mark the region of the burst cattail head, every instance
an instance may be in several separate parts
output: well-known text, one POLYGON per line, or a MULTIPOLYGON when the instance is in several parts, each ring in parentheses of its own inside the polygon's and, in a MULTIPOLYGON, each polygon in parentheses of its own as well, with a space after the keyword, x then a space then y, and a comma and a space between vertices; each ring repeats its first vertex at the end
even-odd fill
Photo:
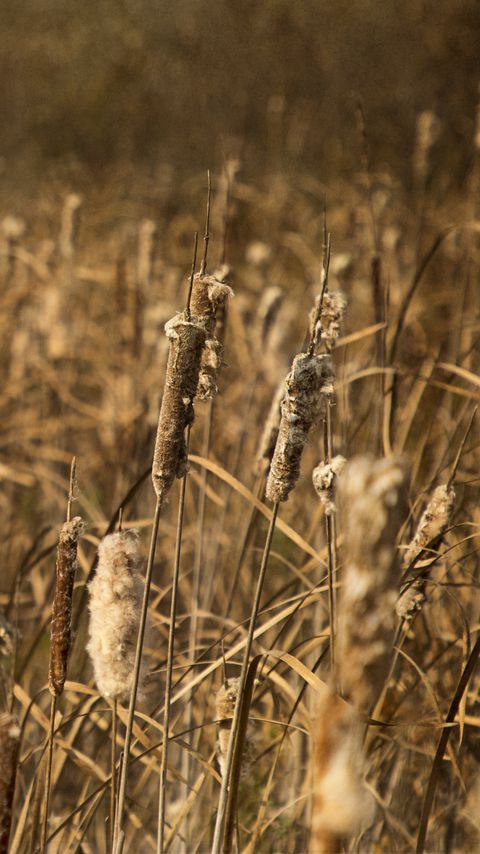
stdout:
POLYGON ((206 336, 204 325, 199 318, 192 314, 188 317, 183 313, 168 321, 164 329, 170 342, 165 384, 159 418, 153 459, 152 474, 154 488, 158 496, 163 499, 171 487, 175 478, 184 476, 186 466, 185 428, 193 423, 194 416, 193 401, 197 390, 202 352, 206 336))
POLYGON ((440 485, 435 490, 421 518, 415 534, 404 555, 404 565, 408 566, 419 557, 422 551, 435 543, 442 535, 449 525, 455 499, 455 491, 452 486, 440 485))
POLYGON ((332 393, 334 377, 331 359, 328 355, 311 355, 303 353, 296 356, 285 383, 285 390, 281 405, 281 418, 278 436, 267 482, 266 493, 267 498, 274 502, 287 500, 299 477, 301 457, 311 428, 319 419, 324 410, 325 396, 332 393))
POLYGON ((232 289, 226 284, 215 277, 199 273, 194 276, 190 305, 191 310, 203 324, 206 332, 206 339, 202 354, 197 393, 198 399, 210 399, 214 397, 217 391, 217 376, 222 363, 223 347, 215 336, 216 315, 224 310, 228 300, 233 294, 232 289))
POLYGON ((20 730, 15 720, 10 713, 6 712, 0 715, 0 854, 7 854, 10 832, 17 762, 20 734, 20 730))
POLYGON ((93 664, 95 680, 99 691, 104 697, 114 700, 122 700, 129 696, 131 688, 143 590, 143 582, 140 570, 141 564, 137 531, 132 529, 105 536, 98 547, 98 562, 95 576, 89 586, 90 638, 87 649, 93 664))
POLYGON ((313 795, 312 828, 310 854, 330 854, 343 850, 341 842, 358 833, 370 823, 373 815, 373 799, 363 784, 364 764, 362 749, 363 731, 354 710, 336 695, 328 694, 320 701, 313 733, 312 771, 313 795))
POLYGON ((317 466, 313 471, 312 478, 314 488, 321 501, 324 506, 326 515, 332 515, 336 510, 334 498, 335 486, 336 479, 341 472, 346 462, 345 458, 341 455, 337 455, 329 462, 325 461, 317 466))
POLYGON ((77 567, 77 555, 78 541, 84 530, 85 525, 81 517, 76 516, 70 521, 64 523, 60 531, 56 565, 56 581, 54 598, 52 610, 50 658, 49 667, 49 691, 54 696, 59 696, 63 691, 67 670, 68 658, 71 640, 71 622, 74 579, 77 567))
MULTIPOLYGON (((421 518, 413 538, 403 556, 403 565, 408 568, 414 564, 424 551, 428 554, 428 549, 434 549, 450 523, 455 499, 455 489, 450 485, 440 485, 435 490, 421 518)), ((425 589, 426 579, 421 576, 408 583, 403 589, 396 605, 396 612, 399 617, 409 623, 422 608, 426 600, 425 589)))
POLYGON ((315 341, 318 343, 323 340, 329 352, 333 349, 334 345, 340 334, 340 328, 346 308, 347 304, 346 298, 341 291, 325 291, 322 299, 320 295, 316 297, 315 306, 311 311, 310 316, 310 328, 311 334, 315 333, 315 341), (322 300, 320 315, 314 331, 313 326, 318 310, 320 299, 322 300))
POLYGON ((389 666, 396 623, 395 614, 400 562, 397 555, 396 538, 407 511, 406 500, 407 467, 403 460, 392 457, 378 460, 368 457, 359 457, 346 464, 339 481, 342 514, 344 518, 344 563, 342 588, 339 603, 339 625, 337 651, 340 680, 344 693, 361 712, 368 713, 377 699, 389 666))
MULTIPOLYGON (((218 761, 222 777, 225 771, 231 728, 240 682, 238 677, 227 678, 216 694, 215 699, 215 716, 218 723, 218 761)), ((242 760, 241 777, 244 777, 248 772, 252 757, 253 751, 253 747, 251 739, 247 737, 244 742, 242 754, 242 760)))

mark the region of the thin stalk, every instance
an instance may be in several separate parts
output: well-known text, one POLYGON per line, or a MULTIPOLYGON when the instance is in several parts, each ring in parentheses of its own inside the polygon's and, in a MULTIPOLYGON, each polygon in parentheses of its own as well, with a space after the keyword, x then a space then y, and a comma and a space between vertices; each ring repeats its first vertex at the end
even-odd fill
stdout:
MULTIPOLYGON (((42 824, 40 849, 42 853, 46 851, 46 846, 48 822, 53 755, 55 727, 55 718, 57 701, 57 697, 53 692, 51 696, 50 713, 50 721, 48 743, 47 764, 45 782, 45 800, 42 824)), ((71 521, 72 504, 74 500, 74 493, 76 478, 76 458, 74 455, 71 462, 66 517, 66 523, 71 521)))
MULTIPOLYGON (((335 630, 336 608, 335 584, 337 568, 337 558, 335 512, 331 514, 325 514, 325 525, 327 546, 328 562, 328 594, 329 616, 330 638, 329 651, 331 672, 334 673, 335 657, 335 630)), ((331 463, 333 456, 332 400, 329 400, 327 406, 324 437, 325 455, 327 462, 331 463)))
MULTIPOLYGON (((186 472, 182 479, 178 510, 175 555, 171 601, 167 656, 165 695, 163 725, 163 745, 160 772, 157 849, 157 854, 164 854, 164 838, 166 803, 166 787, 171 703, 173 666, 178 589, 185 504, 186 487, 188 472, 186 472)), ((186 437, 186 455, 188 459, 190 428, 187 428, 186 437)))
POLYGON ((110 794, 110 825, 109 829, 110 851, 113 853, 115 822, 116 794, 116 745, 117 723, 117 699, 114 699, 112 705, 111 741, 111 771, 110 794))
POLYGON ((250 656, 263 587, 280 502, 276 501, 272 509, 272 514, 263 552, 262 560, 257 582, 257 587, 251 613, 247 639, 244 651, 238 691, 230 735, 225 767, 218 804, 216 822, 211 854, 219 854, 222 850, 226 807, 229 794, 231 773, 236 741, 238 732, 243 693, 244 693, 250 656))
POLYGON ((50 708, 50 721, 48 741, 48 747, 47 762, 45 782, 45 800, 42 824, 41 840, 40 849, 42 853, 46 851, 46 845, 48 821, 50 797, 51 782, 53 755, 56 707, 57 697, 52 694, 50 708))
POLYGON ((125 807, 126 787, 130 749, 132 736, 136 700, 140 673, 140 669, 148 606, 148 602, 153 570, 161 511, 161 496, 157 496, 146 571, 144 591, 138 634, 131 693, 130 697, 123 755, 119 782, 118 805, 116 815, 114 839, 114 852, 121 851, 122 837, 122 829, 125 807))

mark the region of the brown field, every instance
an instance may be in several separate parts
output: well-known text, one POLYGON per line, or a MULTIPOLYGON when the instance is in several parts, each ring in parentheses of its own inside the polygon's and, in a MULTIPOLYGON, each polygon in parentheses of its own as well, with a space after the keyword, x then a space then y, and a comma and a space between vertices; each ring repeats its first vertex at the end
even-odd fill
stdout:
POLYGON ((324 854, 328 852, 472 854, 480 847, 479 423, 480 125, 477 2, 355 3, 207 2, 28 3, 2 10, 3 66, 0 143, 1 506, 0 659, 0 854, 126 852, 324 854))

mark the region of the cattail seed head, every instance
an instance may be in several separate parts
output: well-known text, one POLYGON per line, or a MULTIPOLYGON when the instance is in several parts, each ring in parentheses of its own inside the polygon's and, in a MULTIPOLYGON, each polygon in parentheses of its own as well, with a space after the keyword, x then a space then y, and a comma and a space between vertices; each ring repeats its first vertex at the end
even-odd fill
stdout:
POLYGON ((312 479, 314 488, 321 501, 324 506, 326 515, 332 515, 336 510, 334 499, 335 485, 336 479, 341 472, 347 460, 342 455, 337 455, 329 462, 324 461, 315 468, 312 473, 312 479))
POLYGON ((68 658, 71 640, 71 623, 73 590, 75 573, 77 568, 77 555, 78 541, 84 530, 84 521, 78 516, 68 522, 64 523, 60 531, 56 565, 56 581, 54 599, 52 609, 50 658, 49 667, 49 691, 54 696, 59 696, 63 691, 67 670, 68 658))
POLYGON ((404 565, 408 566, 420 555, 422 551, 441 537, 449 525, 455 499, 455 491, 452 486, 440 485, 434 491, 432 497, 423 513, 414 536, 404 554, 404 565))
POLYGON ((284 299, 284 292, 277 286, 273 285, 265 289, 262 296, 258 311, 259 331, 260 345, 263 350, 270 332, 276 320, 284 299))
POLYGON ((232 289, 226 284, 215 277, 199 273, 194 276, 190 305, 192 311, 204 325, 206 335, 206 339, 202 353, 197 392, 198 399, 212 399, 217 392, 217 376, 222 363, 223 346, 215 335, 215 330, 217 313, 222 313, 225 309, 227 301, 233 294, 232 289))
POLYGON ((192 313, 188 319, 183 312, 166 323, 165 332, 170 341, 165 384, 159 417, 152 469, 152 477, 154 488, 158 496, 163 500, 171 487, 175 478, 184 476, 186 467, 185 428, 193 423, 194 415, 193 403, 198 383, 201 358, 206 336, 205 329, 200 319, 192 313))
POLYGON ((311 428, 319 419, 324 409, 326 395, 333 393, 334 375, 330 355, 311 355, 303 353, 295 357, 291 370, 286 379, 284 394, 281 405, 281 421, 266 488, 266 497, 273 502, 286 501, 297 481, 300 473, 301 456, 311 428))
POLYGON ((315 302, 315 306, 310 313, 310 330, 311 334, 315 333, 315 340, 318 344, 321 340, 325 342, 326 347, 329 352, 333 349, 334 345, 340 334, 340 328, 347 305, 347 301, 344 295, 341 291, 326 291, 323 296, 320 314, 315 331, 313 328, 321 297, 317 296, 315 302))
POLYGON ((357 708, 366 714, 371 710, 380 691, 389 666, 396 624, 395 609, 400 569, 396 546, 396 536, 407 514, 406 492, 407 468, 403 460, 392 457, 378 460, 368 457, 359 457, 346 464, 339 481, 342 516, 344 520, 344 565, 339 609, 337 653, 340 683, 345 694, 357 708))
MULTIPOLYGON (((239 677, 233 677, 227 679, 215 695, 215 716, 218 723, 218 753, 217 757, 222 777, 225 771, 230 735, 235 707, 240 683, 239 677)), ((253 751, 252 740, 248 736, 245 740, 242 753, 242 757, 241 778, 245 777, 250 767, 253 751)))
POLYGON ((95 576, 89 586, 90 638, 87 648, 93 665, 96 684, 101 694, 108 699, 122 700, 129 696, 132 681, 143 590, 143 582, 140 569, 141 563, 137 530, 131 529, 106 536, 100 543, 98 550, 98 563, 95 576))
POLYGON ((0 854, 7 854, 12 815, 12 809, 15 785, 16 771, 20 734, 20 730, 15 720, 10 713, 5 712, 0 715, 0 854))
POLYGON ((374 810, 373 800, 363 783, 364 765, 362 750, 363 729, 353 709, 336 695, 328 694, 320 702, 314 727, 312 761, 313 803, 310 854, 330 854, 343 850, 341 842, 356 834, 371 822, 374 810))

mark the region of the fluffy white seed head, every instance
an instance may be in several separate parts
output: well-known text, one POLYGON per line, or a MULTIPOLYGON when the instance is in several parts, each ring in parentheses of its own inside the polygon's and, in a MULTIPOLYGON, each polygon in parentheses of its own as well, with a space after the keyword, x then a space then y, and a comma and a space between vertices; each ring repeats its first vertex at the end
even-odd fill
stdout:
POLYGON ((97 572, 89 587, 90 639, 87 648, 93 664, 96 684, 101 694, 108 699, 124 700, 129 695, 131 687, 143 589, 143 580, 140 573, 140 557, 137 531, 131 529, 106 536, 99 545, 97 572))
POLYGON ((312 480, 314 488, 321 502, 324 506, 326 515, 331 515, 336 511, 336 507, 334 499, 335 486, 336 478, 341 472, 347 460, 341 455, 337 455, 332 459, 330 463, 324 462, 318 465, 312 472, 312 480))

